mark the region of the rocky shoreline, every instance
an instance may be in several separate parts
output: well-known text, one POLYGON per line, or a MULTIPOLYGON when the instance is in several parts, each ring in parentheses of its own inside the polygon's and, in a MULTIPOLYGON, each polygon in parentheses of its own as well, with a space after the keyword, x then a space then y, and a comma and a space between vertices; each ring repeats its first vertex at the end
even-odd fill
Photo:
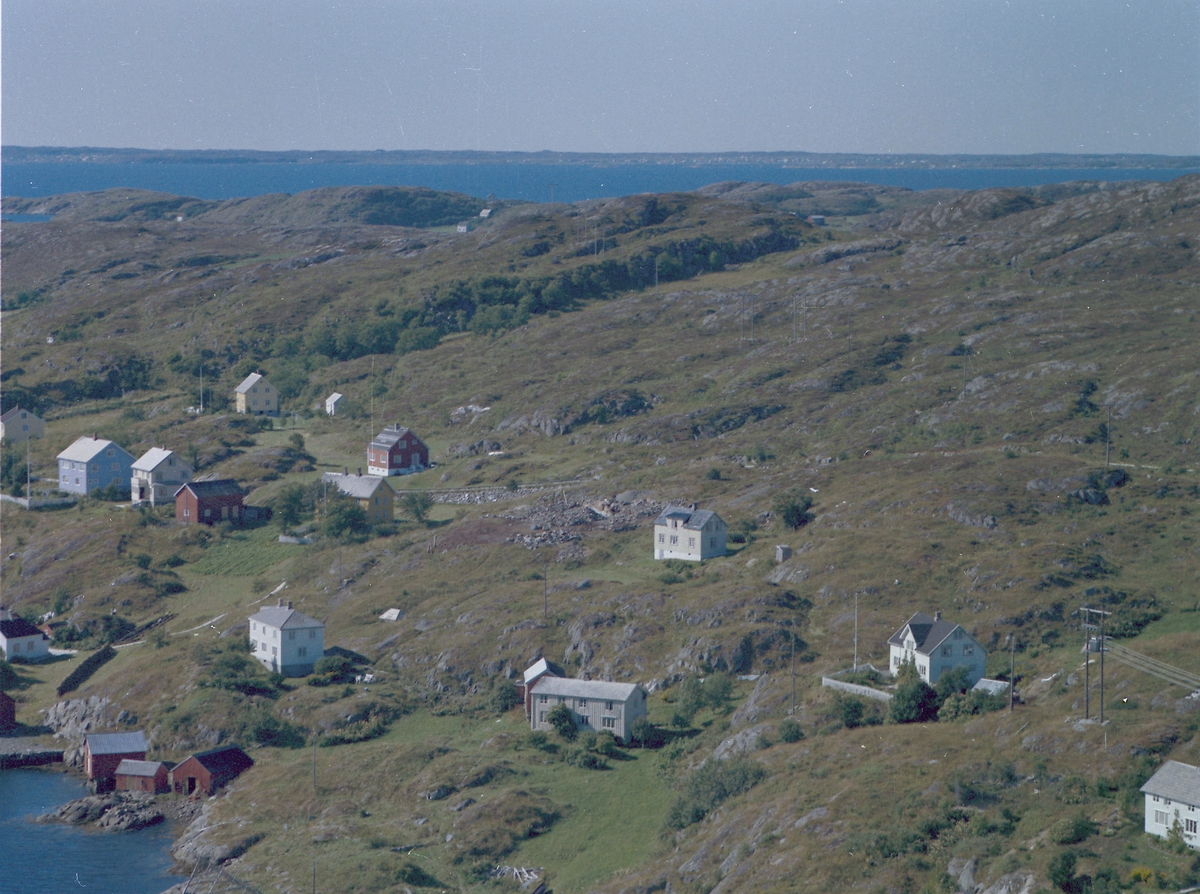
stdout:
POLYGON ((106 794, 91 795, 71 801, 50 812, 36 817, 34 821, 43 823, 58 822, 73 825, 89 825, 107 831, 132 831, 160 824, 169 818, 189 822, 200 812, 200 805, 195 802, 172 799, 159 800, 155 796, 126 792, 114 792, 106 794))

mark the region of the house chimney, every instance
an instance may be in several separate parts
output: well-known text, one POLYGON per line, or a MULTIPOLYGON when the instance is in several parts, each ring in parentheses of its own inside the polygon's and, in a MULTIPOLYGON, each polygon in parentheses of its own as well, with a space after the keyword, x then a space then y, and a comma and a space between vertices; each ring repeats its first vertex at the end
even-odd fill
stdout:
POLYGON ((357 471, 357 475, 358 477, 362 477, 362 470, 360 466, 357 471))
POLYGON ((283 597, 279 597, 277 601, 277 607, 283 607, 284 602, 282 598, 283 597))
POLYGON ((287 608, 290 609, 294 608, 293 607, 293 602, 289 599, 287 603, 287 608))
POLYGON ((348 467, 344 467, 344 476, 348 477, 348 467))
POLYGON ((940 621, 941 617, 941 613, 939 609, 938 611, 935 611, 934 618, 935 621, 940 621))
POLYGON ((98 433, 96 432, 94 432, 93 436, 93 440, 98 440, 98 433))

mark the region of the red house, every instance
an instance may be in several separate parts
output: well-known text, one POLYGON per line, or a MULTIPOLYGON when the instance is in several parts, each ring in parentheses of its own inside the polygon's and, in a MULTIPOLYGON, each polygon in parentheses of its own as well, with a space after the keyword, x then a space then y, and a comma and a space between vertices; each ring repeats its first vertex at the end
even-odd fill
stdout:
POLYGON ((253 760, 237 745, 227 745, 194 754, 172 769, 170 773, 171 785, 175 793, 190 795, 197 793, 212 795, 217 788, 225 785, 254 764, 253 760))
POLYGON ((5 730, 16 726, 15 709, 15 701, 6 693, 0 690, 0 730, 5 730))
POLYGON ((144 792, 158 794, 170 791, 167 766, 162 762, 125 759, 120 762, 115 772, 115 789, 121 791, 144 792))
POLYGON ((367 451, 369 474, 383 476, 402 475, 420 471, 429 467, 429 452, 427 446, 410 430, 397 423, 385 427, 371 442, 367 451))
POLYGON ((186 524, 197 523, 213 524, 224 519, 241 524, 245 513, 243 502, 244 494, 237 482, 231 479, 195 481, 183 485, 175 494, 175 519, 186 524))
POLYGON ((118 765, 125 759, 145 761, 147 747, 144 732, 138 731, 130 733, 91 734, 85 737, 84 752, 84 768, 88 778, 98 792, 109 791, 115 786, 115 776, 118 765))

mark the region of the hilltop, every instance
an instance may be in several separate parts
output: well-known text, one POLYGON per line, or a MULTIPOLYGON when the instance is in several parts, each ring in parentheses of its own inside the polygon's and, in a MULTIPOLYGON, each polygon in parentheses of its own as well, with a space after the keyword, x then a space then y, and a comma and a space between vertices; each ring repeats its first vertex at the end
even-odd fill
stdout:
MULTIPOLYGON (((251 488, 250 502, 279 506, 289 486, 361 464, 371 431, 398 420, 423 437, 437 466, 399 485, 436 496, 431 513, 367 535, 281 545, 277 528, 181 530, 161 516, 98 501, 55 513, 4 509, 4 599, 24 614, 67 618, 84 650, 170 615, 75 693, 110 699, 104 719, 133 715, 163 757, 227 738, 254 745, 257 767, 210 807, 208 843, 244 849, 234 869, 262 887, 300 890, 314 856, 350 890, 400 890, 422 878, 463 890, 488 886, 479 873, 494 863, 544 867, 555 891, 792 890, 799 879, 839 890, 970 890, 972 883, 1046 886, 1051 862, 1070 852, 1100 890, 1148 875, 1158 887, 1185 884, 1200 868, 1140 834, 1138 784, 1165 758, 1200 764, 1196 699, 1109 659, 1105 728, 1083 720, 1080 606, 1104 605, 1122 644, 1198 674, 1196 300, 1200 271, 1200 176, 1169 182, 927 193, 852 184, 717 184, 702 191, 561 205, 484 204, 465 196, 367 187, 217 203, 127 190, 4 202, 5 213, 52 213, 51 221, 5 226, 3 408, 19 403, 45 414, 48 437, 32 446, 35 473, 53 476, 53 456, 75 437, 97 431, 135 453, 162 444, 195 458, 201 474, 232 475, 251 488), (858 660, 886 664, 886 639, 914 612, 940 610, 988 648, 990 677, 1015 669, 1022 705, 934 725, 857 725, 819 678, 858 660), (576 746, 529 738, 506 682, 542 654, 576 673, 644 683, 669 744, 608 757, 609 771, 588 770, 576 746), (328 624, 326 641, 367 657, 379 683, 281 689, 238 662, 239 623, 284 580, 286 599, 328 624), (649 522, 667 502, 695 502, 722 514, 738 538, 727 557, 686 568, 651 561, 649 522), (770 774, 691 824, 669 826, 673 799, 694 795, 718 746, 770 774), (255 369, 279 385, 289 417, 269 428, 231 413, 232 388, 255 369), (689 718, 679 705, 693 677, 747 676, 689 718), (807 524, 787 528, 779 504, 811 499, 807 524), (318 405, 335 388, 351 401, 345 416, 325 418, 318 405), (321 780, 308 784, 310 752, 282 746, 320 740, 321 780), (795 654, 798 741, 785 741, 795 654), (1062 823, 1095 823, 1073 844, 1062 823), (206 415, 190 417, 204 372, 206 415), (775 544, 792 546, 793 557, 776 565, 775 544)), ((23 669, 19 718, 31 724, 76 660, 23 669)))

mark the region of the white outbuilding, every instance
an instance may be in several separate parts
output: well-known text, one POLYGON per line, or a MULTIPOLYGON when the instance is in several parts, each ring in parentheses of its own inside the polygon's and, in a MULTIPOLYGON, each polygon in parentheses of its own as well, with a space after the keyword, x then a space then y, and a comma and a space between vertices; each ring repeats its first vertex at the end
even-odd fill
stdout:
POLYGON ((325 412, 330 416, 336 416, 340 405, 344 399, 344 395, 335 391, 325 401, 325 412))

